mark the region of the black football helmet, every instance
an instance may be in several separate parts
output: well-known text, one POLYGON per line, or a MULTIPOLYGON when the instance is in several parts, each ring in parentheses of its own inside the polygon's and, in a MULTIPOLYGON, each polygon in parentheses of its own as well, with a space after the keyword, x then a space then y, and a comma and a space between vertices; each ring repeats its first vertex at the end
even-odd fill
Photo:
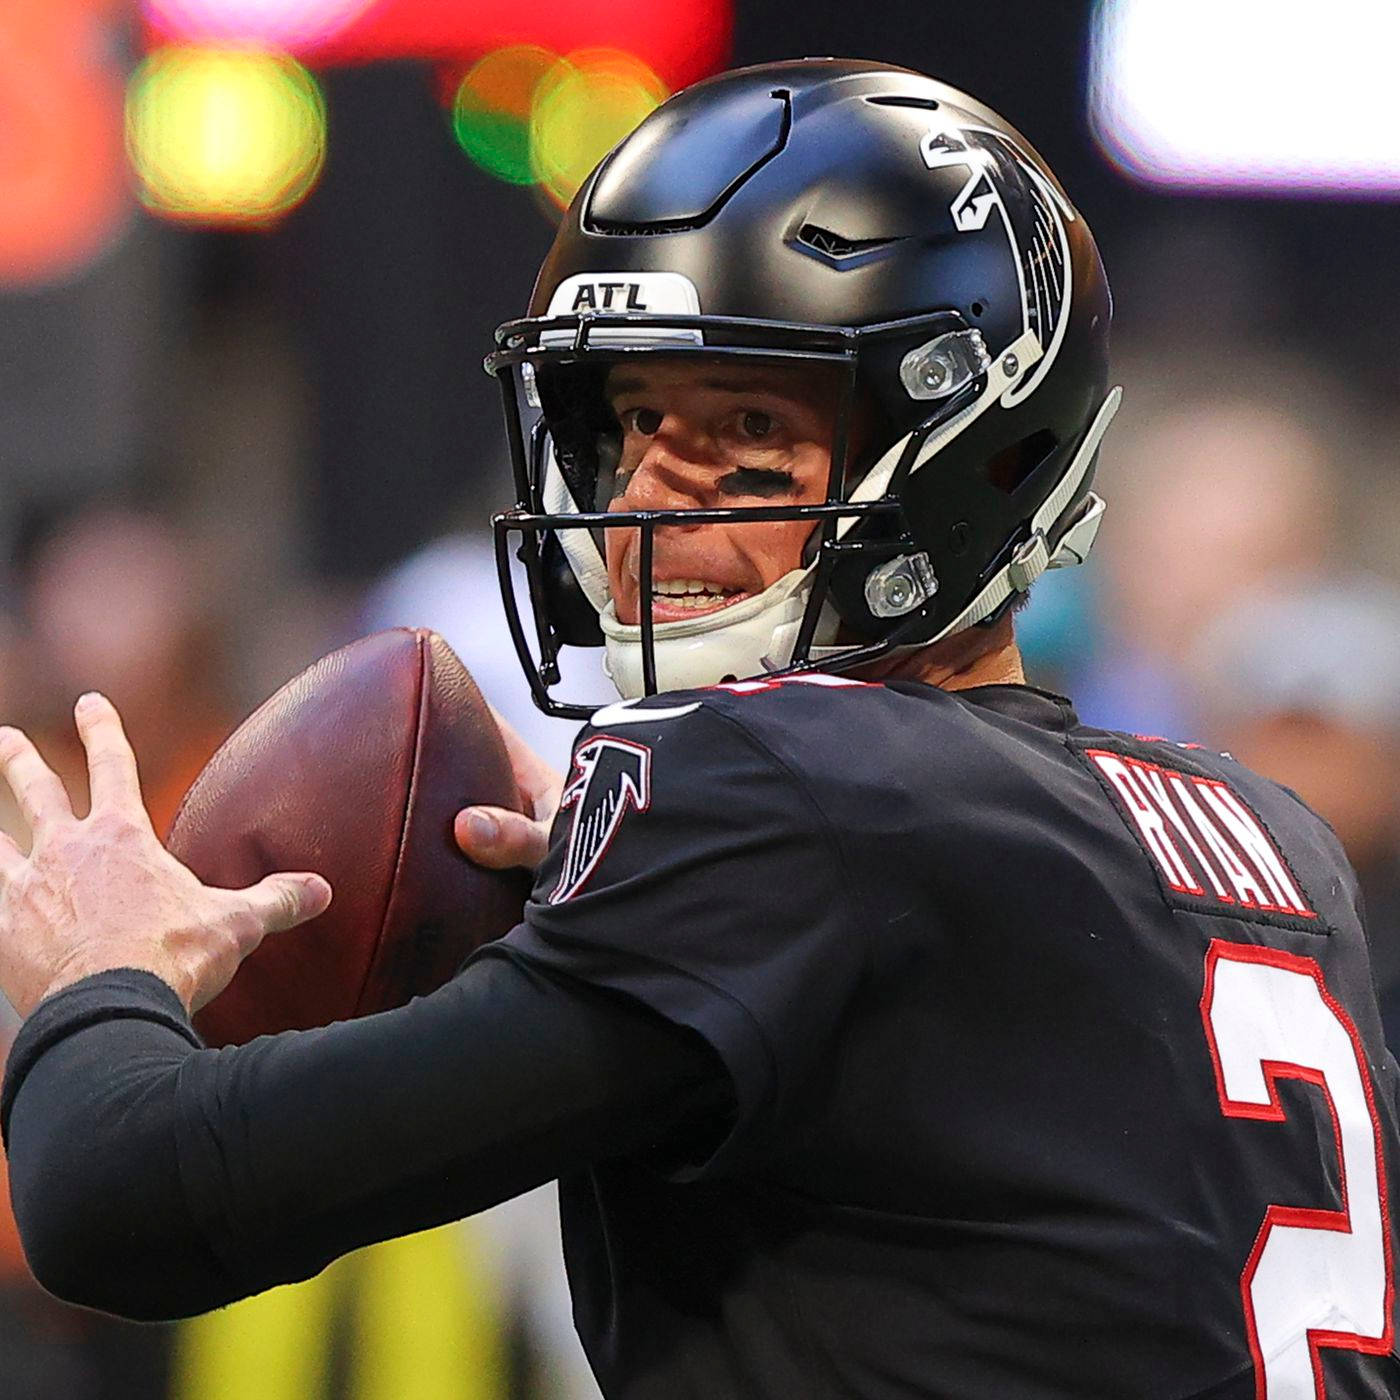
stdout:
POLYGON ((597 167, 573 201, 538 278, 527 318, 501 325, 486 368, 502 382, 518 497, 515 509, 495 518, 499 571, 513 635, 538 705, 552 713, 584 717, 592 708, 555 700, 560 648, 607 646, 607 669, 624 697, 809 669, 838 670, 996 618, 1047 568, 1083 560, 1104 507, 1090 489, 1099 444, 1121 394, 1106 391, 1110 293, 1091 232, 1037 152, 999 115, 957 90, 906 69, 860 61, 806 59, 727 72, 680 92, 655 111, 597 167), (607 511, 620 434, 602 391, 608 367, 637 354, 836 364, 842 373, 826 502, 689 510, 607 511), (803 565, 761 593, 688 621, 653 622, 651 563, 654 530, 670 524, 800 517, 814 521, 803 565), (641 621, 622 625, 609 598, 601 532, 619 526, 640 529, 641 621), (526 566, 535 636, 529 639, 512 586, 511 553, 526 566), (846 446, 855 407, 878 426, 855 455, 846 446))

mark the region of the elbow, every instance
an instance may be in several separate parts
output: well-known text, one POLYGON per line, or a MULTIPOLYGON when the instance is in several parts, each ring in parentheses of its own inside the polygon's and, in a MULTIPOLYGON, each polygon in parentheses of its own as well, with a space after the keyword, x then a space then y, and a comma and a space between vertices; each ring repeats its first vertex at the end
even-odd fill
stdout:
POLYGON ((36 1281, 46 1291, 66 1303, 140 1320, 150 1320, 134 1297, 128 1297, 119 1271, 115 1269, 104 1236, 110 1232, 93 1228, 90 1209, 61 1189, 55 1189, 54 1173, 42 1173, 37 1181, 27 1181, 23 1173, 12 1172, 12 1198, 16 1223, 26 1259, 36 1281))
POLYGON ((144 1233, 141 1222, 124 1218, 120 1204, 109 1193, 85 1188, 62 1172, 51 1169, 29 1173, 11 1166, 11 1183, 14 1214, 25 1256, 35 1280, 46 1291, 63 1302, 134 1321, 149 1322, 169 1320, 214 1306, 218 1299, 200 1305, 200 1289, 189 1287, 188 1271, 178 1266, 178 1251, 166 1251, 144 1233))
POLYGON ((142 1317, 109 1287, 104 1286, 103 1271, 83 1256, 81 1250, 43 1235, 21 1230, 25 1255, 34 1278, 44 1290, 62 1302, 136 1320, 151 1320, 142 1317))
POLYGON ((200 1305, 198 1292, 177 1287, 156 1258, 147 1256, 143 1264, 139 1248, 120 1258, 93 1246, 90 1240, 71 1230, 22 1230, 21 1238, 31 1271, 40 1286, 60 1301, 134 1322, 169 1322, 216 1306, 225 1299, 214 1298, 200 1305))
POLYGON ((84 1213, 81 1190, 72 1191, 68 1171, 45 1167, 23 1150, 23 1141, 13 1141, 9 1172, 11 1204, 25 1258, 34 1277, 45 1290, 64 1301, 85 1304, 83 1280, 90 1272, 86 1242, 80 1220, 84 1213))
POLYGON ((17 1184, 12 1191, 15 1218, 25 1257, 35 1279, 46 1292, 67 1303, 111 1311, 110 1300, 98 1300, 104 1270, 92 1247, 92 1243, 72 1213, 59 1208, 45 1198, 45 1192, 20 1189, 17 1184))
POLYGON ((11 1099, 8 1127, 9 1171, 13 1212, 26 1258, 39 1285, 66 1303, 146 1322, 188 1315, 226 1300, 219 1295, 223 1272, 212 1256, 185 1195, 180 1179, 175 1104, 178 1073, 190 1050, 183 1040, 172 1050, 169 1030, 134 1017, 97 1023, 54 1043, 33 1060, 11 1099))

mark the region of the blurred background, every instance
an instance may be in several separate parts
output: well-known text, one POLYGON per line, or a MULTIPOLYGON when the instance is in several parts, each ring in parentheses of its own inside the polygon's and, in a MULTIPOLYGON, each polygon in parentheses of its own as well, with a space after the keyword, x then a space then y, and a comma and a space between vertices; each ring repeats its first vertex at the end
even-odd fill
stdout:
MULTIPOLYGON (((536 0, 0 0, 0 717, 25 726, 81 791, 68 707, 82 688, 103 688, 125 713, 158 824, 226 733, 267 694, 317 656, 368 630, 398 624, 435 626, 534 745, 563 765, 572 727, 534 713, 503 629, 490 560, 488 517, 510 501, 496 389, 479 368, 495 324, 522 311, 560 210, 596 160, 671 91, 724 66, 829 53, 904 63, 966 88, 1007 115, 1038 145, 1096 231, 1116 294, 1116 375, 1127 395, 1099 468, 1109 518, 1090 566, 1043 579, 1019 627, 1036 682, 1072 695, 1087 721, 1221 746, 1297 789, 1335 825, 1363 878, 1387 1032, 1400 1049, 1400 367, 1392 324, 1400 307, 1400 136, 1390 98, 1400 10, 1391 0, 1332 0, 1325 27, 1297 0, 1003 0, 855 5, 825 0, 536 0)), ((314 1280, 179 1327, 131 1327, 56 1305, 32 1284, 0 1209, 0 1392, 20 1400, 519 1400, 596 1396, 573 1338, 548 1190, 460 1226, 361 1252, 314 1280)))

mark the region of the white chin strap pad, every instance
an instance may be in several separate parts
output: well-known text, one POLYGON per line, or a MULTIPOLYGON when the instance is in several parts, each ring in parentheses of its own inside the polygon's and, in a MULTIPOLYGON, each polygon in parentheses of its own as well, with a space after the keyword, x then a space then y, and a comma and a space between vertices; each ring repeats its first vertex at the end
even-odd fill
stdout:
MULTIPOLYGON (((742 678, 780 669, 790 663, 812 584, 811 568, 792 570, 760 593, 692 620, 656 623, 653 632, 657 690, 662 692, 711 686, 727 676, 742 678)), ((634 699, 645 695, 641 626, 620 623, 614 605, 610 600, 599 616, 605 639, 605 668, 623 699, 634 699)))

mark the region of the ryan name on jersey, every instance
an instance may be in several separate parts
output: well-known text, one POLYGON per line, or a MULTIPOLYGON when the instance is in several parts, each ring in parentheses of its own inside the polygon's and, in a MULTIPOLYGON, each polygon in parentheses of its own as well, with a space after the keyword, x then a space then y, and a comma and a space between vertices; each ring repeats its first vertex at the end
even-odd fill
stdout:
POLYGON ((1305 898, 1299 882, 1256 814, 1230 786, 1216 778, 1183 772, 1120 753, 1091 748, 1084 754, 1100 775, 1150 855, 1165 886, 1173 893, 1228 907, 1230 912, 1255 911, 1308 919, 1318 917, 1305 898))

